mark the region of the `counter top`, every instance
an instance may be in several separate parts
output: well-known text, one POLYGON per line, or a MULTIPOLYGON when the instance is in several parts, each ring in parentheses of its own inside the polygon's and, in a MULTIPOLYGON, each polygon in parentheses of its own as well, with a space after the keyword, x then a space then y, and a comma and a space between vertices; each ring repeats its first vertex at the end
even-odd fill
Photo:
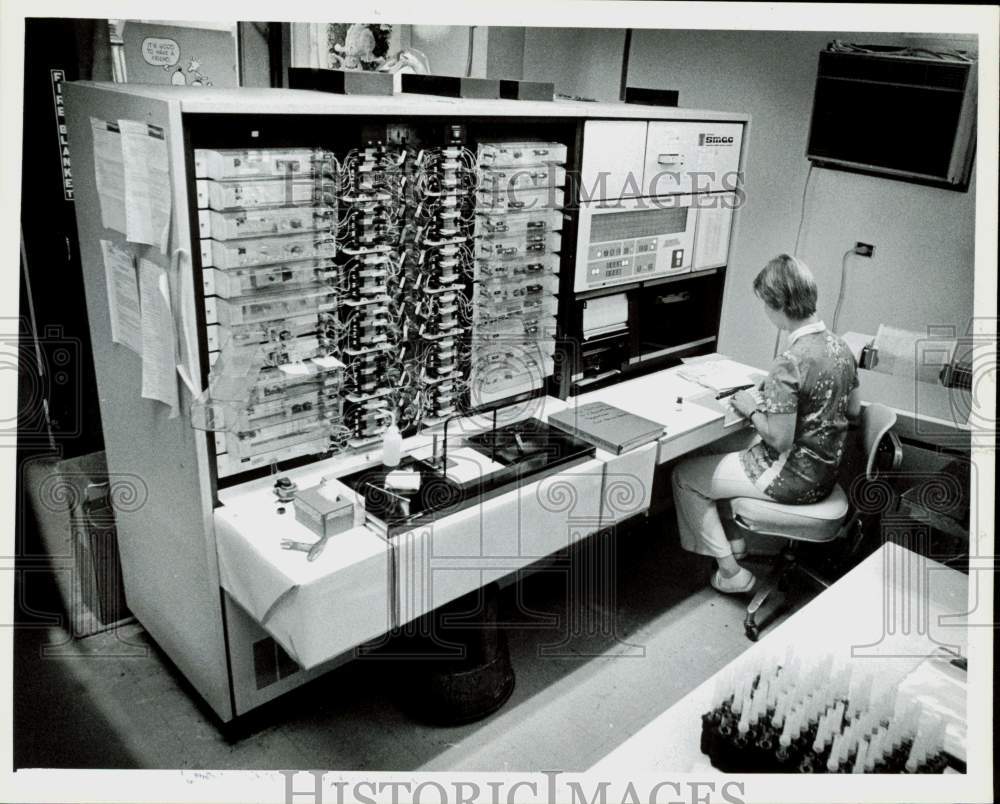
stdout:
POLYGON ((889 542, 820 595, 748 648, 745 653, 708 679, 589 769, 603 779, 630 774, 680 772, 719 773, 700 750, 701 715, 710 709, 716 684, 758 661, 780 663, 788 650, 803 658, 833 654, 835 661, 847 660, 881 662, 893 673, 907 673, 940 645, 966 657, 967 627, 961 614, 967 610, 968 576, 889 542))
POLYGON ((106 82, 79 81, 68 83, 67 90, 79 85, 164 101, 179 102, 183 113, 214 114, 327 114, 350 115, 392 114, 405 115, 452 115, 459 111, 463 115, 501 117, 509 116, 555 118, 616 118, 646 120, 699 120, 748 122, 749 114, 621 103, 603 103, 562 100, 546 101, 459 98, 405 93, 389 96, 342 95, 310 90, 263 88, 219 88, 125 84, 106 82))

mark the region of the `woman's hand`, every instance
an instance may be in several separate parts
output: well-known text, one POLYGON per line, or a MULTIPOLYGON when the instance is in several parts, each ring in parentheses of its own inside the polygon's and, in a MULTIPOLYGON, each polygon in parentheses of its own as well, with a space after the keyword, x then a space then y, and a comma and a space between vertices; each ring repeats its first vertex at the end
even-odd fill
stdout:
POLYGON ((736 410, 745 418, 749 418, 753 412, 757 409, 757 401, 755 396, 747 390, 736 392, 731 399, 731 403, 736 410))

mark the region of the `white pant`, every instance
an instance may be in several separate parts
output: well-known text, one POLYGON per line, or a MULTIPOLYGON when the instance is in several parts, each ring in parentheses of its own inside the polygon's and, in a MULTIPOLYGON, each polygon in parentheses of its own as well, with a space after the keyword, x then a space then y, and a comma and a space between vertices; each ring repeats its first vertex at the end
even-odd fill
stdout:
POLYGON ((673 493, 682 548, 691 552, 718 558, 733 555, 727 538, 716 505, 716 500, 743 497, 770 499, 763 491, 759 490, 747 476, 740 461, 740 451, 721 454, 710 454, 685 459, 675 469, 672 475, 673 493))

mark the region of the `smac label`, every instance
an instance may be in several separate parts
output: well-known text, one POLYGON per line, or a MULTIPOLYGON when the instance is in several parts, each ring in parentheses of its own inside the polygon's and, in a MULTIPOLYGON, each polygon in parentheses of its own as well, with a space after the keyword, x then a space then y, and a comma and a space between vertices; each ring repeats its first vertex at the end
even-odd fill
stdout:
POLYGON ((726 146, 734 144, 734 136, 724 136, 705 133, 701 133, 699 136, 699 146, 726 146))

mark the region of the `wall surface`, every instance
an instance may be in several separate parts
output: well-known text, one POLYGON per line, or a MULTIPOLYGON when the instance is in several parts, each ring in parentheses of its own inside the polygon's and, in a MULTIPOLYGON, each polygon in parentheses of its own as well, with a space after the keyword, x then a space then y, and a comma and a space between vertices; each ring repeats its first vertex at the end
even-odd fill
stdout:
POLYGON ((877 246, 872 260, 848 256, 847 285, 838 330, 875 333, 880 322, 924 333, 929 326, 954 326, 964 333, 973 308, 975 205, 975 181, 966 193, 817 168, 810 182, 808 214, 800 252, 821 283, 820 314, 831 324, 844 252, 859 240, 877 246))
MULTIPOLYGON (((774 255, 794 249, 808 164, 805 155, 818 53, 833 38, 867 42, 896 41, 890 36, 828 32, 744 32, 637 30, 633 34, 628 80, 631 85, 679 90, 682 107, 750 112, 752 119, 746 174, 747 197, 732 255, 720 336, 720 350, 752 363, 766 364, 771 357, 775 334, 751 292, 754 274, 774 255)), ((921 331, 929 324, 953 324, 963 330, 972 312, 974 189, 963 193, 818 168, 813 170, 806 200, 806 213, 799 254, 813 269, 820 287, 819 312, 830 324, 838 290, 842 254, 859 240, 876 245, 875 259, 854 262, 849 270, 847 294, 839 329, 874 332, 881 322, 921 331)), ((609 98, 609 84, 617 88, 617 70, 593 70, 594 59, 610 60, 617 31, 589 32, 588 42, 575 45, 566 32, 527 30, 525 53, 525 78, 552 74, 559 90, 609 98)))
POLYGON ((265 22, 239 22, 240 44, 240 78, 241 86, 248 87, 270 87, 271 71, 268 37, 270 24, 265 22))
POLYGON ((599 101, 618 101, 621 79, 621 69, 625 34, 623 30, 551 28, 526 28, 524 42, 524 79, 529 80, 554 82, 557 93, 588 98, 599 101))
MULTIPOLYGON (((422 52, 427 56, 432 73, 442 75, 463 76, 467 74, 470 42, 469 33, 469 26, 444 26, 410 25, 410 46, 422 52)), ((468 75, 475 77, 484 77, 486 72, 488 26, 475 26, 473 31, 472 46, 472 68, 468 75)))
POLYGON ((519 80, 523 78, 525 43, 525 29, 520 27, 490 26, 488 32, 487 66, 486 77, 519 80))

